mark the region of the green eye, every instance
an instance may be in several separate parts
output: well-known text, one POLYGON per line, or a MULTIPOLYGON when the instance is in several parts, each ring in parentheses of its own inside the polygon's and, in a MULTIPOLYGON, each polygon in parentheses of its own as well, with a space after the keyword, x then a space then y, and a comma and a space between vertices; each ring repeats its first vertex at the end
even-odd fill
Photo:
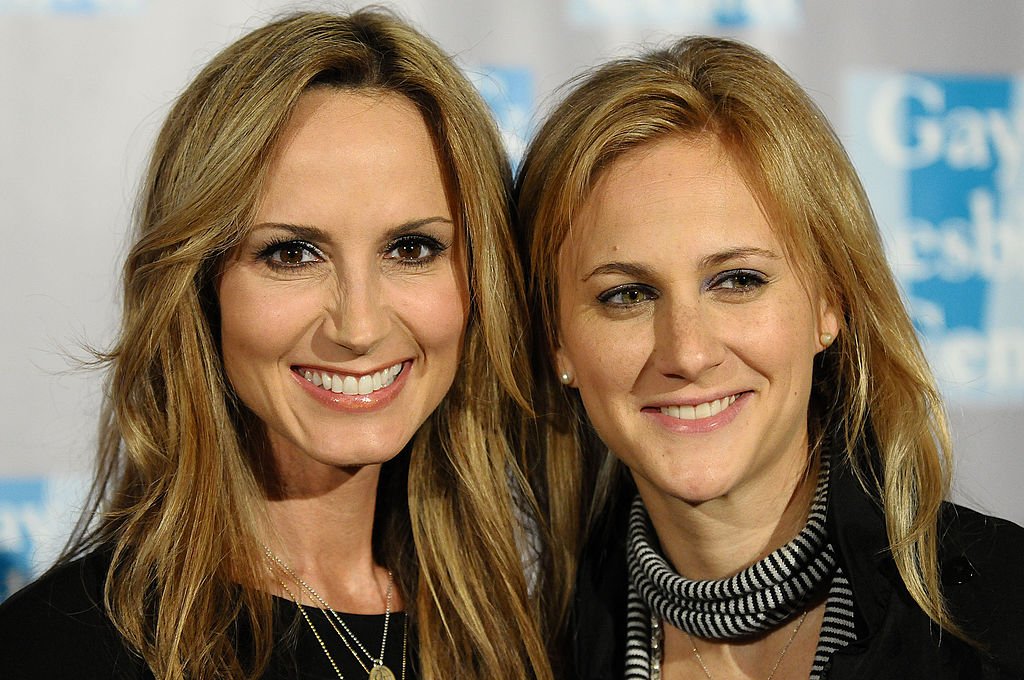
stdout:
POLYGON ((752 270, 731 270, 720 274, 711 281, 708 288, 741 292, 754 290, 764 285, 767 281, 765 275, 760 272, 752 270))
POLYGON ((598 300, 603 304, 611 306, 626 307, 632 306, 658 299, 657 291, 652 288, 635 284, 630 284, 611 289, 598 296, 598 300))

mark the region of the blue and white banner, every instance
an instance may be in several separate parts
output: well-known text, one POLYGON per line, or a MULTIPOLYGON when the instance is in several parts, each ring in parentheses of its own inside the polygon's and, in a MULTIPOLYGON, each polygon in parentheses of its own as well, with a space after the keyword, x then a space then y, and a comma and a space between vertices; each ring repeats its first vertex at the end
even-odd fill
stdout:
POLYGON ((16 590, 51 564, 58 555, 68 537, 77 518, 77 511, 81 506, 85 491, 84 480, 68 477, 0 479, 0 601, 16 590))
POLYGON ((847 92, 851 154, 860 172, 886 238, 890 256, 931 361, 946 394, 959 403, 1024 401, 1024 302, 1018 297, 1024 283, 1024 104, 1024 79, 1013 77, 972 77, 961 75, 875 73, 852 76, 847 92))
POLYGON ((668 25, 695 26, 706 28, 797 28, 802 25, 804 16, 803 0, 689 0, 685 2, 678 0, 570 0, 568 4, 569 20, 575 24, 584 26, 605 25, 662 26, 668 25))
POLYGON ((0 14, 54 14, 87 15, 110 13, 115 14, 136 12, 146 4, 146 0, 0 0, 0 14))
POLYGON ((517 168, 532 133, 532 115, 534 108, 534 83, 533 72, 525 67, 489 67, 479 71, 472 71, 468 75, 493 113, 513 166, 517 168))

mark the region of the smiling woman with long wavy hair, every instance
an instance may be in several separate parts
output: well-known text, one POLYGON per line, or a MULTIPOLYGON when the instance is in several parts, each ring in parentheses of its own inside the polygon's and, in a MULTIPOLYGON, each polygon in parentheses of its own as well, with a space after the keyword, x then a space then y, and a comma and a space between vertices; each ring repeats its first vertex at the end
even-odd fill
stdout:
POLYGON ((508 221, 509 168, 495 127, 473 87, 436 45, 389 13, 372 10, 346 15, 300 13, 255 30, 218 54, 177 99, 158 137, 138 212, 138 232, 124 269, 124 311, 120 338, 108 355, 110 379, 92 502, 64 559, 0 608, 0 666, 4 677, 299 678, 551 678, 538 606, 531 600, 522 566, 520 518, 535 513, 533 498, 518 465, 517 409, 526 403, 528 369, 511 344, 523 324, 516 258, 508 221))

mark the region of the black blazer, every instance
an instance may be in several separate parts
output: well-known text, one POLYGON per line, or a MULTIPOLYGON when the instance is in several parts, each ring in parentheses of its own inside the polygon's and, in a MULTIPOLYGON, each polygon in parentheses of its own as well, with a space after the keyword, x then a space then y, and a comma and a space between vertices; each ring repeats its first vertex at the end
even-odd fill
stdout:
MULTIPOLYGON (((828 529, 854 593, 858 633, 858 640, 835 654, 824 674, 828 680, 1024 680, 1024 528, 953 504, 944 504, 941 520, 940 573, 950 609, 955 619, 980 646, 972 646, 937 628, 910 597, 889 554, 884 519, 879 504, 864 493, 845 465, 833 465, 828 512, 828 529)), ((580 565, 569 634, 570 654, 576 677, 582 680, 622 680, 624 665, 627 576, 625 542, 630 490, 617 498, 587 546, 580 565)))
MULTIPOLYGON (((82 558, 56 567, 0 604, 0 680, 152 680, 154 675, 138 654, 129 649, 102 607, 103 591, 111 556, 109 551, 100 549, 82 558)), ((274 597, 275 642, 269 665, 260 680, 337 680, 337 676, 316 639, 292 602, 274 597)), ((307 608, 316 621, 321 634, 346 678, 366 677, 366 673, 337 638, 318 610, 307 608)), ((346 620, 362 640, 380 641, 384 616, 346 615, 346 620)), ((388 657, 396 676, 400 674, 402 627, 392 618, 391 636, 388 640, 388 657)), ((243 659, 251 648, 248 626, 242 621, 232 635, 243 659)), ((409 639, 407 680, 417 679, 415 639, 409 639)))

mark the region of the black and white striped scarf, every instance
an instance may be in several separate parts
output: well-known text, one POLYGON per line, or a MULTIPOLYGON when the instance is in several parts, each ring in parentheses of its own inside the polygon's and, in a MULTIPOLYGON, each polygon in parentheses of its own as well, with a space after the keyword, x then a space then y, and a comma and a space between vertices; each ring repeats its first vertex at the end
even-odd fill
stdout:
MULTIPOLYGON (((837 582, 837 562, 834 549, 827 539, 826 520, 829 470, 828 457, 822 456, 814 500, 806 525, 793 540, 733 577, 711 581, 693 581, 679 575, 656 549, 652 526, 639 494, 633 502, 628 530, 627 555, 630 577, 627 613, 626 676, 627 680, 645 680, 649 677, 651 617, 655 616, 690 634, 709 639, 734 639, 772 630, 796 615, 831 582, 828 610, 832 603, 837 585, 848 586, 840 573, 841 583, 837 582)), ((850 629, 852 637, 852 606, 850 612, 850 629)))

